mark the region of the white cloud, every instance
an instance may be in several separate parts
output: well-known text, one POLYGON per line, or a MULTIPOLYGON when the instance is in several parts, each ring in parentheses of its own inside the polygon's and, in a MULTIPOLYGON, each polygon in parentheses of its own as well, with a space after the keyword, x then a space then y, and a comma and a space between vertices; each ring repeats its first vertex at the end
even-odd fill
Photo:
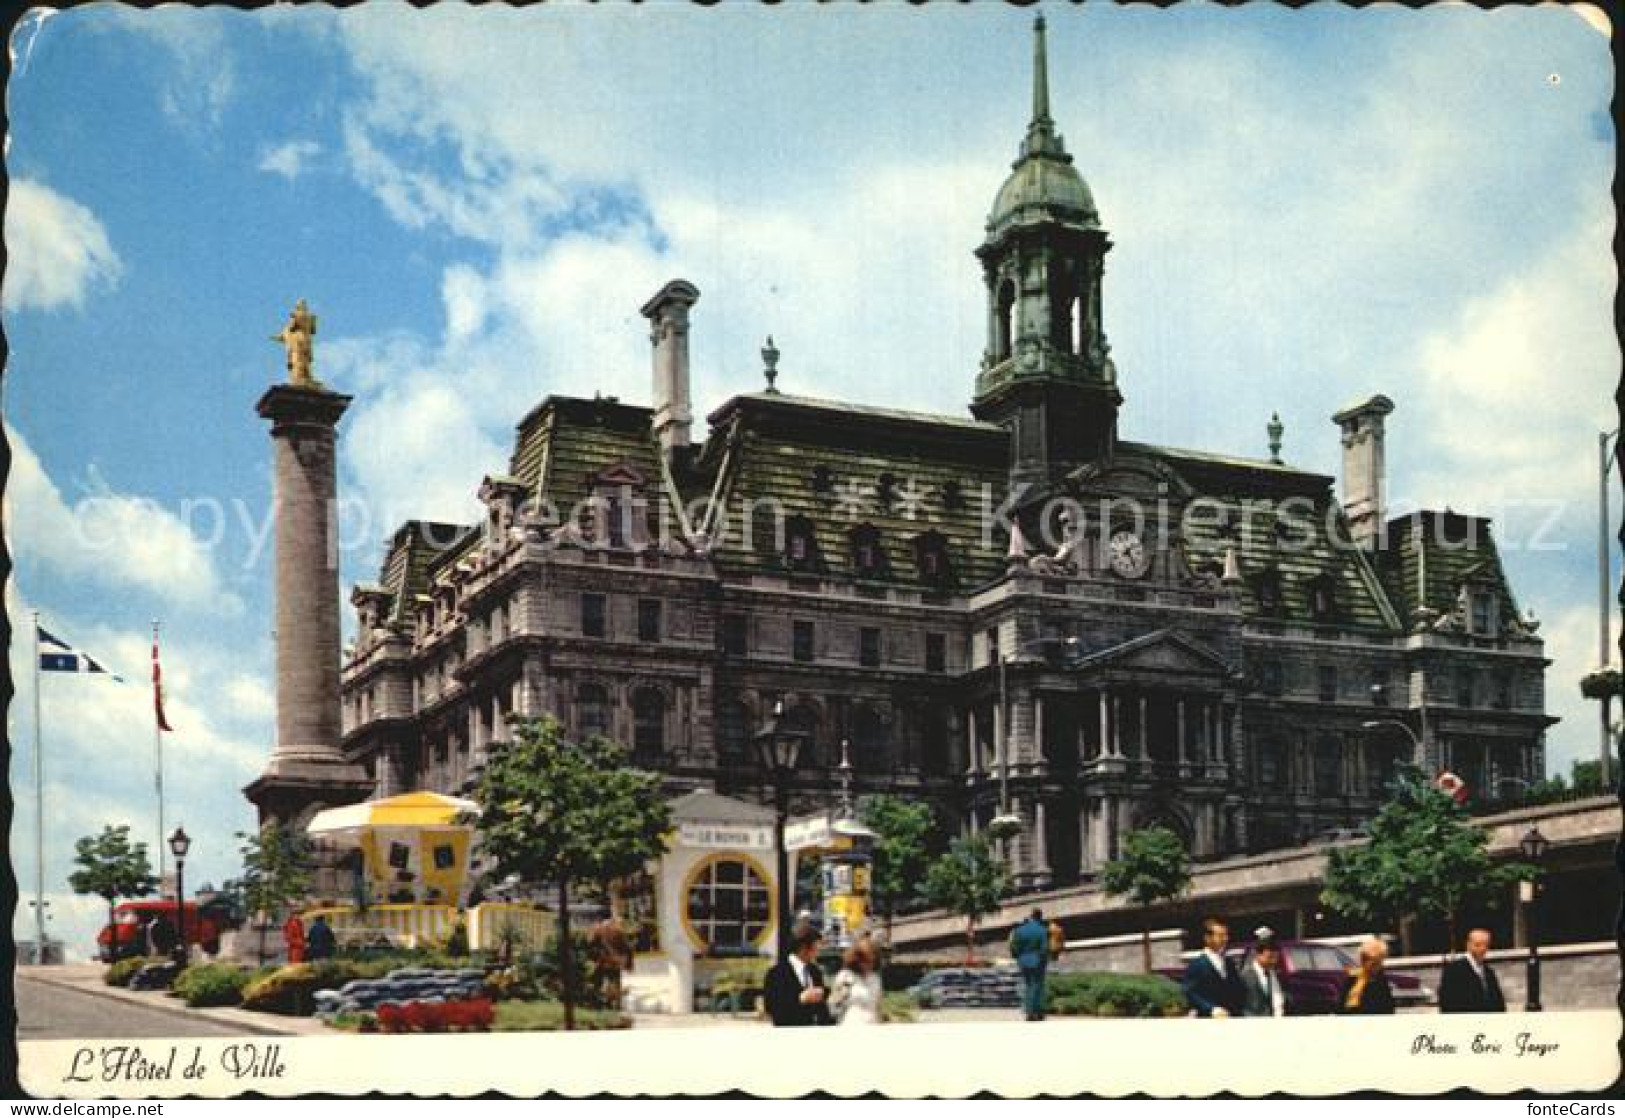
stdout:
POLYGON ((212 549, 216 542, 200 536, 179 515, 147 499, 115 491, 93 471, 81 497, 70 503, 48 475, 26 439, 8 425, 5 430, 12 454, 4 499, 9 547, 19 563, 46 563, 55 574, 114 589, 133 589, 152 593, 169 606, 227 616, 240 615, 245 607, 240 597, 225 589, 212 549))
POLYGON ((291 140, 278 145, 262 148, 257 168, 264 172, 277 174, 293 182, 310 168, 312 162, 321 151, 321 145, 314 141, 306 140, 291 140))
POLYGON ((53 309, 63 306, 82 307, 88 290, 97 283, 113 284, 124 270, 102 224, 90 210, 33 179, 17 178, 11 184, 5 218, 5 235, 8 258, 1 301, 6 309, 53 309))

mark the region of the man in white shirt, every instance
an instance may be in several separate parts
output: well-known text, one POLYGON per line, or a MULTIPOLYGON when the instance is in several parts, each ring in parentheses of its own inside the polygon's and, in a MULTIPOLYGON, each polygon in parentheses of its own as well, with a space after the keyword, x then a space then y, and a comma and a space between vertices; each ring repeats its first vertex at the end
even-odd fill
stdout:
MULTIPOLYGON (((1288 1000, 1279 970, 1280 952, 1272 933, 1258 935, 1251 962, 1244 970, 1242 980, 1246 994, 1244 1015, 1250 1017, 1258 1016, 1281 1017, 1286 1015, 1288 1000)), ((1269 930, 1260 929, 1260 934, 1269 930)))
POLYGON ((1469 932, 1465 943, 1466 953, 1448 963, 1441 974, 1439 999, 1440 1011, 1444 1013, 1505 1013, 1505 1000, 1497 979, 1487 959, 1492 943, 1491 932, 1479 927, 1469 932))
POLYGON ((1198 1017, 1224 1018, 1239 1015, 1242 1011, 1245 996, 1240 977, 1233 962, 1226 958, 1225 952, 1229 942, 1228 928, 1221 919, 1210 917, 1203 921, 1203 951, 1194 958, 1187 968, 1182 986, 1187 1002, 1198 1017))

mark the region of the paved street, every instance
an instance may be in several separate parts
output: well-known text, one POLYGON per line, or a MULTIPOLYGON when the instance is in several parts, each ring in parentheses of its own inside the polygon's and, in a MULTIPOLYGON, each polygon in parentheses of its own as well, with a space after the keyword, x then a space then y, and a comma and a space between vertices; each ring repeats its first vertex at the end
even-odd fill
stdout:
POLYGON ((100 985, 101 966, 69 966, 41 968, 17 968, 15 989, 19 1040, 122 1038, 200 1036, 238 1036, 274 1032, 315 1032, 320 1028, 305 1022, 285 1022, 273 1019, 246 1027, 221 1018, 238 1015, 241 1011, 188 1011, 184 1005, 162 994, 115 991, 100 985))

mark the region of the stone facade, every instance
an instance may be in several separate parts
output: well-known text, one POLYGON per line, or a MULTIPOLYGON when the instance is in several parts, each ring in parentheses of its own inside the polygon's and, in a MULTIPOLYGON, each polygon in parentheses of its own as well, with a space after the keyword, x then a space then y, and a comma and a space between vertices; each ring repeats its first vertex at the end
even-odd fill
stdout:
POLYGON ((843 742, 848 743, 858 793, 885 790, 930 801, 948 828, 974 832, 1012 811, 1024 825, 1002 844, 1024 887, 1089 880, 1135 826, 1170 825, 1200 860, 1285 846, 1368 819, 1400 760, 1458 771, 1478 797, 1543 774, 1543 648, 1504 580, 1488 521, 1446 512, 1388 520, 1383 509, 1383 397, 1337 412, 1349 476, 1341 504, 1332 479, 1280 463, 1153 446, 1119 438, 1123 390, 1100 315, 1108 235, 1049 115, 1040 27, 1033 121, 977 251, 987 281, 988 345, 973 387, 972 418, 889 411, 780 393, 770 341, 768 390, 733 397, 712 413, 703 442, 688 439, 688 315, 703 312, 697 287, 675 280, 642 307, 654 330, 653 406, 552 395, 520 421, 508 474, 483 479, 484 524, 408 523, 395 534, 378 580, 354 589, 359 634, 343 670, 345 750, 385 794, 412 788, 463 791, 516 715, 554 714, 572 732, 615 736, 679 790, 706 785, 737 796, 763 794, 750 739, 781 703, 782 723, 809 735, 792 799, 795 809, 830 803, 843 742))

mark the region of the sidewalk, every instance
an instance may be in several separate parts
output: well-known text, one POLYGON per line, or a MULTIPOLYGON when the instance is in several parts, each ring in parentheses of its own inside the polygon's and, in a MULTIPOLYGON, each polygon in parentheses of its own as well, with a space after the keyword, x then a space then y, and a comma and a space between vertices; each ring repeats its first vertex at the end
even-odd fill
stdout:
POLYGON ((289 1017, 224 1007, 190 1008, 182 1001, 161 991, 134 991, 106 985, 103 981, 105 967, 100 964, 71 964, 67 965, 18 968, 18 980, 28 980, 114 1001, 138 1005, 149 1010, 171 1014, 180 1018, 201 1019, 237 1029, 246 1035, 284 1036, 303 1035, 335 1035, 333 1031, 317 1019, 289 1017))

